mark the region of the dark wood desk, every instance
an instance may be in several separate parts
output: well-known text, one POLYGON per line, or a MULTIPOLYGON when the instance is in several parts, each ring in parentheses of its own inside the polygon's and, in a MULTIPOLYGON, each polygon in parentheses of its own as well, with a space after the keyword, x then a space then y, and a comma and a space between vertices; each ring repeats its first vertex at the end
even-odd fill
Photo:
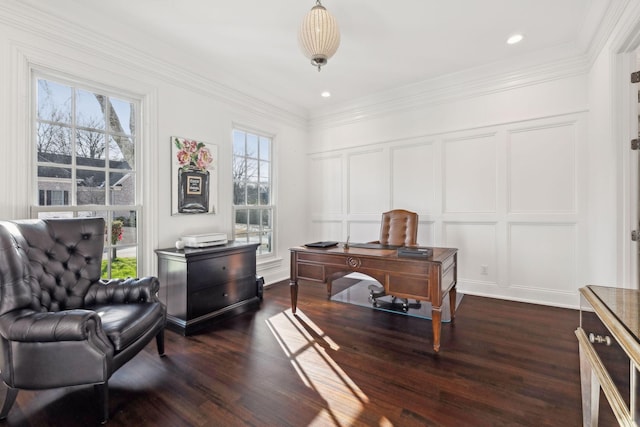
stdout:
POLYGON ((415 299, 432 303, 433 348, 438 353, 440 346, 441 324, 441 307, 444 296, 449 293, 452 323, 455 315, 457 272, 457 249, 447 248, 433 248, 433 256, 425 259, 398 257, 395 249, 368 249, 351 247, 347 249, 336 247, 326 249, 318 248, 296 247, 291 249, 291 269, 290 282, 292 312, 297 312, 298 280, 307 280, 327 284, 327 294, 330 299, 332 281, 353 272, 366 274, 381 283, 386 293, 402 298, 415 299))

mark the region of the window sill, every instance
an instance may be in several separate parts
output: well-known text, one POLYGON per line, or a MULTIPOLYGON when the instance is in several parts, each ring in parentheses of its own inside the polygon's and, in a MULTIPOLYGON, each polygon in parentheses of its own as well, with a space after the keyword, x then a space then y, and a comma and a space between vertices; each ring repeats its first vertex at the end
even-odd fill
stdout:
POLYGON ((267 270, 274 269, 278 268, 282 266, 283 259, 281 258, 269 257, 265 257, 265 259, 258 258, 256 262, 257 269, 262 271, 267 270))

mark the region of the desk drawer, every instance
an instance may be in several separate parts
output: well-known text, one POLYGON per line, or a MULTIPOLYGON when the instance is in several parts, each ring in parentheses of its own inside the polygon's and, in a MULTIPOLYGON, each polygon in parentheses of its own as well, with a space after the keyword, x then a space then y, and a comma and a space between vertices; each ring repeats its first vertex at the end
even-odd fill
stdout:
POLYGON ((298 278, 302 279, 318 281, 324 282, 326 278, 325 275, 325 269, 323 265, 319 264, 313 264, 300 262, 297 266, 297 274, 298 278))
POLYGON ((416 277, 388 274, 388 294, 389 294, 401 297, 407 297, 426 301, 430 301, 429 280, 423 277, 416 277))
POLYGON ((450 289, 455 283, 455 268, 449 268, 449 269, 445 271, 441 280, 441 289, 443 293, 450 289))
POLYGON ((454 254, 453 256, 451 256, 442 262, 442 266, 441 271, 445 272, 446 271, 454 264, 455 256, 454 254))

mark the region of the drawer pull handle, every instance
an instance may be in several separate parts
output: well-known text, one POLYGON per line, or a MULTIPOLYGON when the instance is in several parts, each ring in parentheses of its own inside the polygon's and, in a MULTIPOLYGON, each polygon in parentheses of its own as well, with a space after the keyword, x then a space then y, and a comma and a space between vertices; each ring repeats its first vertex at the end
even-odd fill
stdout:
POLYGON ((223 297, 228 297, 228 293, 223 293, 223 297))
POLYGON ((604 343, 608 346, 610 346, 612 341, 610 337, 608 336, 594 335, 594 333, 590 333, 589 336, 589 341, 592 343, 604 343))

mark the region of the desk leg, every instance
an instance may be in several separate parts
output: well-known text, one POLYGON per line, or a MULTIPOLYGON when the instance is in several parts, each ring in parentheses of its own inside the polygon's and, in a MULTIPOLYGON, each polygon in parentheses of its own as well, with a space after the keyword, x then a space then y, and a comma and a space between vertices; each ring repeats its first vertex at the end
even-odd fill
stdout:
POLYGON ((449 299, 450 311, 451 323, 454 323, 455 318, 456 306, 457 293, 456 286, 454 286, 449 292, 449 299))
POLYGON ((295 314, 297 309, 298 284, 296 280, 291 280, 290 283, 290 287, 291 303, 292 313, 295 314))
POLYGON ((432 307, 432 317, 433 339, 433 347, 435 352, 439 352, 440 347, 441 325, 441 307, 432 307))

